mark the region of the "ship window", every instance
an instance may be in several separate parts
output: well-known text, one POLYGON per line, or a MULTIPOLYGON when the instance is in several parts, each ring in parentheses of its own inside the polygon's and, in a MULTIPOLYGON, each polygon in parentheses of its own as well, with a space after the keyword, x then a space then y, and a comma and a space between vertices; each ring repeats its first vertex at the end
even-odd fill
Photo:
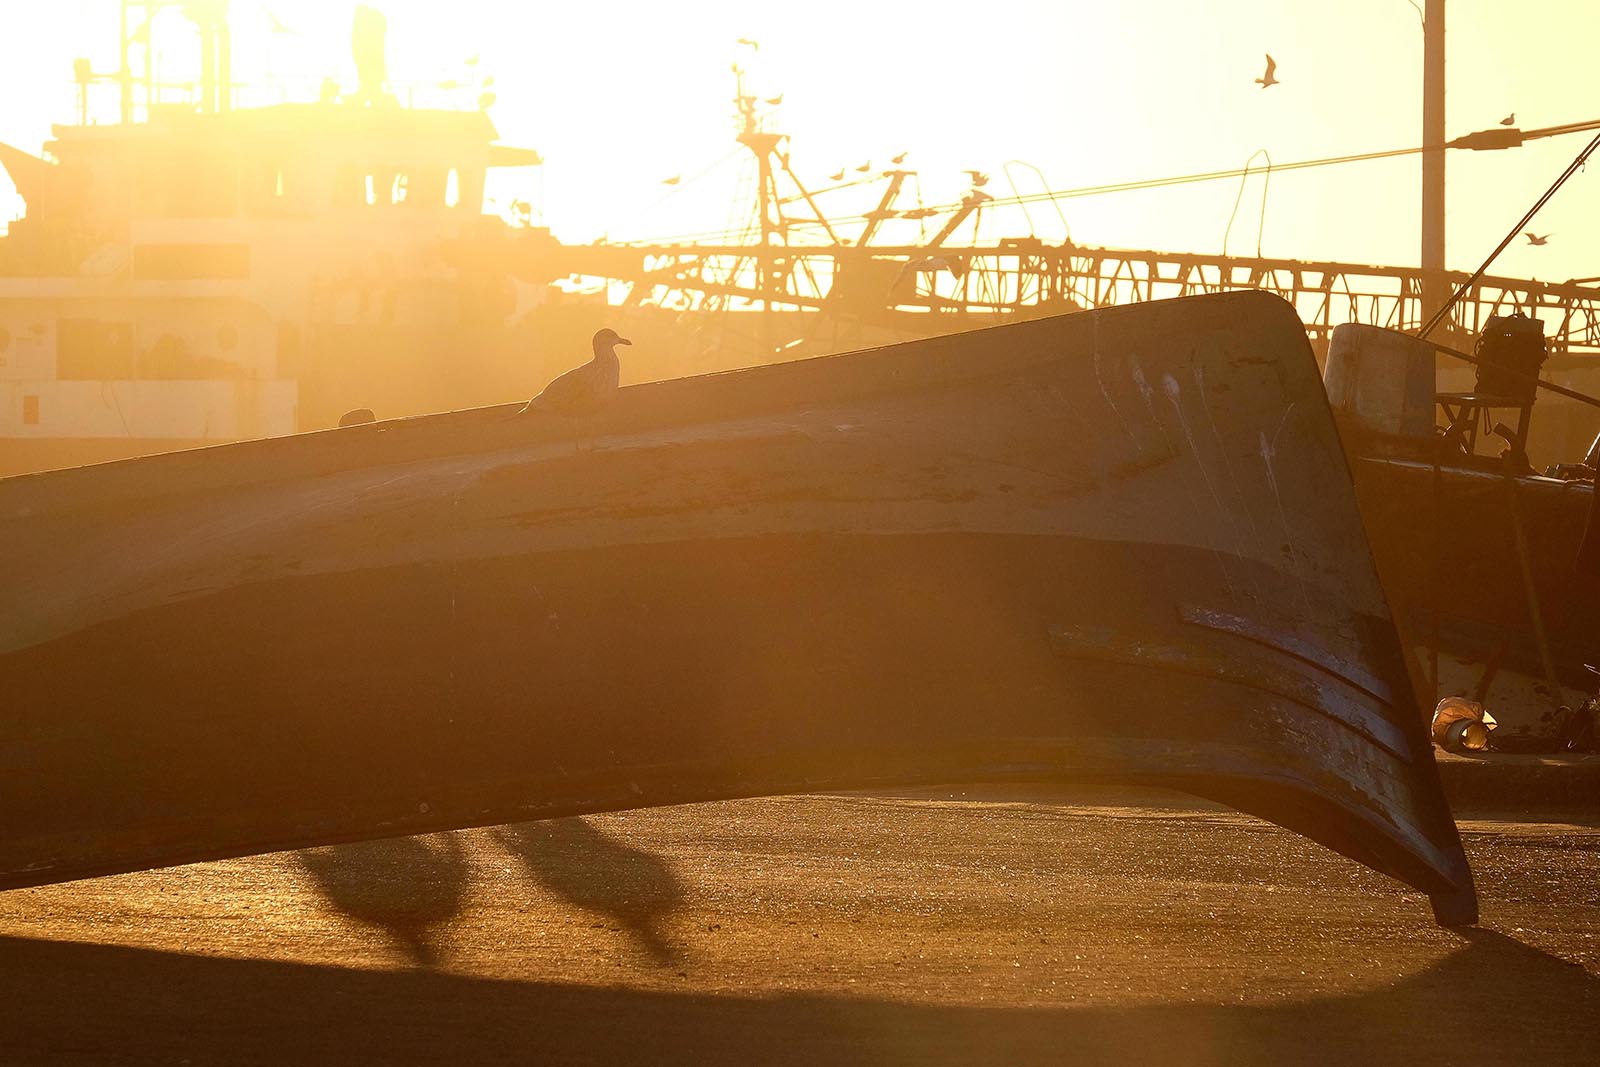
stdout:
POLYGON ((367 172, 363 174, 361 188, 364 194, 364 203, 369 206, 384 206, 403 203, 407 199, 408 183, 406 174, 385 170, 376 172, 367 172))
POLYGON ((282 169, 278 168, 275 174, 275 188, 274 195, 279 198, 283 198, 285 189, 284 176, 282 169))
POLYGON ((445 189, 445 205, 449 208, 454 208, 458 206, 460 199, 460 177, 457 169, 451 168, 447 175, 445 189))

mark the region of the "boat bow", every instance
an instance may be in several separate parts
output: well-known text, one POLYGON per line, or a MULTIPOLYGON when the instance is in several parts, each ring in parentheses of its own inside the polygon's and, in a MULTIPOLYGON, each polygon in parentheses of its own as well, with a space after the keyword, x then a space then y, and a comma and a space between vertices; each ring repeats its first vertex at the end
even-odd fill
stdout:
POLYGON ((1261 294, 1233 294, 1056 317, 841 356, 622 389, 607 409, 580 421, 481 409, 0 480, 0 690, 9 695, 0 728, 0 887, 17 886, 267 850, 639 806, 820 789, 956 780, 1074 779, 1149 783, 1189 790, 1277 822, 1429 893, 1441 922, 1473 922, 1475 895, 1356 508, 1350 479, 1302 326, 1286 304, 1261 294))

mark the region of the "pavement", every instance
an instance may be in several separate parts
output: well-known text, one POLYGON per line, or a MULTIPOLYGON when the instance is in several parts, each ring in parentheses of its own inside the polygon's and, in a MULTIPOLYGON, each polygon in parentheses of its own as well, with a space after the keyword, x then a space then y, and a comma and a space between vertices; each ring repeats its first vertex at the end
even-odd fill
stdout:
POLYGON ((926 1064, 1127 1063, 1588 1063, 1600 1046, 1600 815, 1586 809, 1458 812, 1483 899, 1483 925, 1461 933, 1434 926, 1425 897, 1299 837, 1232 811, 1167 793, 1035 787, 786 797, 620 813, 256 857, 0 893, 0 1062, 926 1064))

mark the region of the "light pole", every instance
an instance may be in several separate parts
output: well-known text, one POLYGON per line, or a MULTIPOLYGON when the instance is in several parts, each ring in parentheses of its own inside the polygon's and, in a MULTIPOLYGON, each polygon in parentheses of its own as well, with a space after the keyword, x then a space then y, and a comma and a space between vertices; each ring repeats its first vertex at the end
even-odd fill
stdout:
POLYGON ((1444 302, 1445 236, 1445 0, 1427 0, 1423 22, 1424 44, 1421 195, 1420 264, 1422 275, 1422 321, 1428 321, 1444 302))

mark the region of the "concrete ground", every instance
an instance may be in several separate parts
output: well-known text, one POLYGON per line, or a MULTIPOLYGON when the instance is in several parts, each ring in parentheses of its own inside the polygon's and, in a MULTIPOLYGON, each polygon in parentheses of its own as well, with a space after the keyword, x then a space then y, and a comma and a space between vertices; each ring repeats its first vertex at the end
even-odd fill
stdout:
POLYGON ((793 797, 635 812, 258 857, 0 894, 0 1062, 357 1062, 798 1063, 1595 1063, 1600 1055, 1600 816, 1464 811, 1461 822, 1483 897, 1483 926, 1463 934, 1434 927, 1426 899, 1300 838, 1250 818, 1167 794, 1038 789, 793 797))

